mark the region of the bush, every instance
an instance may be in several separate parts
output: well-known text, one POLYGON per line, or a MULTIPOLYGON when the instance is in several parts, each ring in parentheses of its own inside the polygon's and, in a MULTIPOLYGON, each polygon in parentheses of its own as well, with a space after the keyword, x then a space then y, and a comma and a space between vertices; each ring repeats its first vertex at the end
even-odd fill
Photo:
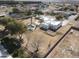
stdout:
POLYGON ((5 26, 10 22, 15 22, 16 20, 12 18, 8 17, 1 17, 0 20, 0 24, 5 26))
POLYGON ((18 49, 11 55, 15 58, 17 57, 18 58, 28 58, 32 56, 26 52, 25 54, 25 50, 22 48, 18 49))
POLYGON ((65 17, 64 16, 60 14, 55 16, 57 20, 61 20, 65 17))
POLYGON ((14 7, 13 9, 13 13, 19 13, 20 11, 20 10, 14 7))
POLYGON ((44 14, 40 11, 37 10, 33 13, 36 14, 41 15, 44 14))

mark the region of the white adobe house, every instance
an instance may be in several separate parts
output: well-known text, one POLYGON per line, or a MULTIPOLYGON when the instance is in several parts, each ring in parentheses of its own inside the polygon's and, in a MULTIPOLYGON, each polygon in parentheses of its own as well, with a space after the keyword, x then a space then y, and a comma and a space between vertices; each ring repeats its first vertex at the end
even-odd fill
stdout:
POLYGON ((42 27, 40 28, 46 30, 50 29, 54 31, 55 31, 60 27, 62 26, 62 22, 60 21, 51 21, 53 22, 50 21, 46 23, 46 22, 41 23, 40 27, 42 27))
POLYGON ((54 17, 44 15, 40 15, 39 17, 38 15, 39 20, 41 20, 42 21, 39 26, 40 26, 41 29, 48 30, 50 29, 54 31, 58 29, 58 28, 62 26, 62 21, 56 21, 56 18, 54 17))
POLYGON ((60 21, 52 21, 50 24, 50 29, 55 31, 56 30, 60 27, 62 26, 62 22, 60 21))
POLYGON ((62 26, 62 21, 56 21, 56 18, 54 17, 43 15, 42 15, 38 16, 38 17, 40 21, 41 19, 42 23, 40 23, 40 28, 46 30, 51 29, 52 30, 56 30, 60 27, 62 26))
POLYGON ((48 22, 42 22, 40 26, 41 29, 48 30, 49 29, 50 21, 46 21, 48 22))

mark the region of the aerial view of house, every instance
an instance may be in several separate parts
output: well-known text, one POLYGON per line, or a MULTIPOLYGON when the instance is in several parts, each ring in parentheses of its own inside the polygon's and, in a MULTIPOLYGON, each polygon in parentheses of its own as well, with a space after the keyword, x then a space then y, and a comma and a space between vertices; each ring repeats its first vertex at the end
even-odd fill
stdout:
POLYGON ((79 39, 78 41, 79 37, 79 0, 0 0, 0 58, 79 58, 79 39))

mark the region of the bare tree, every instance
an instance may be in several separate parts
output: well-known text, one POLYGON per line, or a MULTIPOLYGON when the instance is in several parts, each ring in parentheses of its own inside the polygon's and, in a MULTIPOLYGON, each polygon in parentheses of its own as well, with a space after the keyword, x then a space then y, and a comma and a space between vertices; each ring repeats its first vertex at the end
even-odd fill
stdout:
POLYGON ((38 57, 39 57, 39 53, 38 53, 40 45, 41 45, 43 41, 39 39, 35 39, 37 40, 33 40, 33 43, 32 41, 31 47, 34 48, 34 53, 33 51, 32 57, 35 57, 33 58, 38 57))

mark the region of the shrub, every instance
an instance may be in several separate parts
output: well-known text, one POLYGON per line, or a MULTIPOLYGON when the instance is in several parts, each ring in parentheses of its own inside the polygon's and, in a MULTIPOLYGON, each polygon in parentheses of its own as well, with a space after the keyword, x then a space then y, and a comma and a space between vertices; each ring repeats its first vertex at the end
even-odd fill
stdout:
POLYGON ((12 55, 15 59, 16 57, 19 58, 28 58, 32 56, 26 52, 23 48, 19 48, 21 49, 17 49, 12 55))

